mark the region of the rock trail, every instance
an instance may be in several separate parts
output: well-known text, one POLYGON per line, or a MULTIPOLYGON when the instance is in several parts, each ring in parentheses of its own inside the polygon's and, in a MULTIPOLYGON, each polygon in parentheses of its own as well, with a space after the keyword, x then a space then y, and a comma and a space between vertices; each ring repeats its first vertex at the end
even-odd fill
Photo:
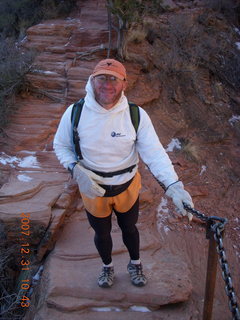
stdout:
MULTIPOLYGON (((18 98, 17 102, 22 106, 14 114, 11 124, 6 131, 7 137, 0 158, 18 157, 7 164, 11 173, 8 182, 4 184, 0 190, 0 217, 8 225, 16 224, 22 212, 29 212, 31 216, 31 226, 35 225, 32 240, 37 246, 39 262, 48 253, 41 280, 32 298, 32 304, 24 320, 97 319, 132 319, 136 317, 146 320, 165 319, 191 320, 192 316, 182 302, 188 301, 192 291, 191 274, 186 262, 181 258, 161 248, 155 228, 149 229, 149 221, 142 209, 139 222, 141 233, 141 249, 145 270, 150 283, 144 288, 135 288, 130 283, 126 268, 128 261, 128 255, 122 243, 121 236, 114 217, 113 235, 114 247, 114 260, 116 275, 116 282, 112 289, 106 290, 97 287, 96 279, 101 267, 93 242, 93 233, 86 220, 81 200, 77 194, 77 189, 64 168, 59 164, 52 149, 52 142, 59 120, 67 105, 77 100, 85 94, 84 87, 87 79, 97 61, 105 56, 106 51, 100 50, 92 55, 92 60, 78 60, 81 52, 92 51, 106 45, 108 37, 106 12, 103 1, 79 1, 80 14, 63 20, 46 21, 29 29, 24 44, 26 48, 35 49, 39 52, 32 72, 28 74, 29 81, 38 94, 18 98), (42 234, 38 229, 44 230, 44 239, 41 238, 42 234)), ((131 77, 137 76, 134 67, 130 72, 131 77)), ((141 207, 146 201, 141 197, 141 207)))

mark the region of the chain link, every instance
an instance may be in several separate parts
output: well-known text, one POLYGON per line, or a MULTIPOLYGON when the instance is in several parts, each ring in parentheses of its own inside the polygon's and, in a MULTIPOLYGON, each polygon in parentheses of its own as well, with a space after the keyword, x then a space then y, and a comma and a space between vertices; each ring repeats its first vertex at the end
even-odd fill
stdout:
POLYGON ((238 307, 237 298, 233 286, 228 263, 226 256, 225 250, 223 244, 223 234, 224 228, 228 220, 225 218, 214 216, 209 217, 198 211, 185 204, 184 203, 184 208, 195 216, 201 220, 205 222, 210 222, 211 229, 214 233, 214 238, 217 244, 217 252, 219 256, 219 261, 222 271, 222 276, 225 283, 225 292, 229 299, 229 308, 233 316, 232 320, 240 320, 240 312, 238 307))

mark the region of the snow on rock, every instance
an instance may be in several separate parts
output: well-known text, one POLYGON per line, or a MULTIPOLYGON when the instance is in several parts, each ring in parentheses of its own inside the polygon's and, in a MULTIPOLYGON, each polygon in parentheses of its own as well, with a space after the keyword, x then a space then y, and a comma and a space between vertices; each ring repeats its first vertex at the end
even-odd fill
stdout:
POLYGON ((202 165, 201 168, 200 175, 199 173, 200 177, 206 170, 208 168, 204 165, 202 165))
POLYGON ((149 310, 149 308, 142 306, 133 306, 129 308, 131 309, 129 310, 140 312, 151 312, 151 310, 149 310))
MULTIPOLYGON (((92 311, 103 312, 113 312, 111 311, 117 312, 124 311, 120 308, 111 306, 112 307, 95 307, 91 308, 92 311)), ((144 306, 138 306, 134 305, 130 307, 129 310, 135 312, 150 312, 152 311, 148 308, 144 306)))
POLYGON ((23 150, 19 152, 21 153, 32 154, 32 155, 37 153, 36 152, 36 151, 23 150))
POLYGON ((110 311, 120 312, 121 310, 120 308, 114 307, 94 307, 90 310, 94 311, 103 312, 112 312, 110 311))
POLYGON ((14 167, 13 163, 15 162, 19 162, 21 160, 15 156, 11 156, 7 155, 5 152, 2 152, 0 158, 0 163, 4 165, 10 164, 11 167, 14 167))
POLYGON ((240 35, 240 29, 236 28, 234 28, 235 32, 240 35))
POLYGON ((166 149, 165 148, 166 152, 173 152, 174 149, 181 149, 181 143, 177 138, 173 138, 169 144, 168 145, 166 149))
POLYGON ((32 156, 28 156, 24 158, 23 158, 18 165, 20 166, 18 167, 29 168, 40 168, 39 164, 36 157, 32 156))
POLYGON ((166 224, 167 214, 169 213, 169 209, 167 207, 168 202, 166 198, 162 198, 161 201, 157 209, 156 219, 157 217, 157 229, 160 234, 162 229, 163 229, 166 234, 170 231, 169 227, 166 224))
POLYGON ((48 75, 58 75, 57 72, 50 71, 44 70, 35 69, 31 71, 33 72, 31 73, 36 73, 48 75))
POLYGON ((240 121, 240 116, 238 115, 234 115, 228 120, 232 127, 234 124, 234 123, 240 121))
POLYGON ((235 45, 236 45, 238 50, 240 50, 240 42, 236 42, 235 45))
POLYGON ((0 156, 0 163, 4 165, 10 165, 11 167, 15 167, 17 164, 19 167, 26 168, 40 168, 39 164, 36 157, 31 155, 32 156, 27 156, 21 159, 21 158, 14 156, 10 156, 3 152, 2 152, 0 156))
POLYGON ((17 179, 20 181, 24 182, 28 182, 32 180, 32 178, 24 174, 21 174, 17 176, 17 179))

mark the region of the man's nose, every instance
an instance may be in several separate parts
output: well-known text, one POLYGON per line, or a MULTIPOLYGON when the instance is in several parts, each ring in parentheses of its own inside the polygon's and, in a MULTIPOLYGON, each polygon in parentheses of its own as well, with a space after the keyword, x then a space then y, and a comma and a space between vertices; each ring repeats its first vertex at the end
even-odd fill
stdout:
POLYGON ((107 79, 105 80, 103 85, 105 86, 103 87, 113 87, 114 85, 110 79, 107 79))

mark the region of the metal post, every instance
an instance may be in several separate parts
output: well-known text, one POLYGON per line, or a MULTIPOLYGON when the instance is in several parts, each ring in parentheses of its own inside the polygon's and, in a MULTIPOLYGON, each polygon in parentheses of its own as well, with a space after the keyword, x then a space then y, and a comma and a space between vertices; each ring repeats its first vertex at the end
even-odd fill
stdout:
POLYGON ((209 239, 208 259, 207 266, 206 282, 205 291, 204 305, 203 314, 203 320, 211 320, 212 318, 212 314, 213 304, 215 285, 216 281, 217 269, 217 257, 216 242, 214 238, 214 232, 211 228, 212 224, 211 220, 207 222, 207 239, 209 239))

